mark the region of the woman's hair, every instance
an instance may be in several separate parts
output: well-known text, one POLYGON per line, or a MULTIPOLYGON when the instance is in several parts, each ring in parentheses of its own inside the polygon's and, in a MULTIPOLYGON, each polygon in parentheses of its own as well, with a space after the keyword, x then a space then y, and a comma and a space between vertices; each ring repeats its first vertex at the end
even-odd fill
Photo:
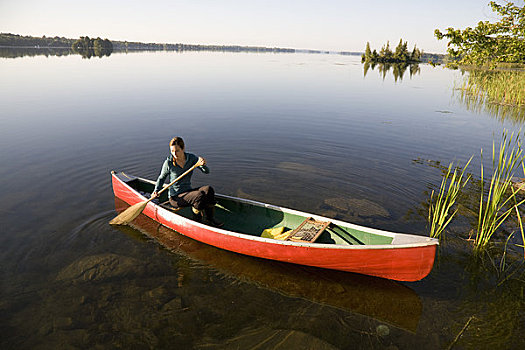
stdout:
MULTIPOLYGON (((182 138, 180 137, 175 137, 171 139, 169 145, 172 146, 178 145, 183 151, 184 149, 184 142, 182 138)), ((176 166, 176 162, 175 158, 172 158, 172 162, 174 166, 176 166)), ((171 155, 170 156, 171 158, 171 155)))
POLYGON ((169 145, 170 147, 176 145, 177 145, 182 149, 186 148, 185 147, 183 139, 180 137, 175 137, 170 140, 169 145))

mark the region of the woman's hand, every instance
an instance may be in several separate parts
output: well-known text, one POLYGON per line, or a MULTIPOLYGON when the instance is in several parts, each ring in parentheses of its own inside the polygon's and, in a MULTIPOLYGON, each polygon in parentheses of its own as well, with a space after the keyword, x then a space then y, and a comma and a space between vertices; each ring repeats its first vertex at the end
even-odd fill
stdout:
POLYGON ((201 166, 207 165, 206 164, 206 160, 204 158, 200 157, 199 158, 196 164, 196 165, 200 167, 201 166))
POLYGON ((151 194, 150 198, 155 199, 157 196, 158 198, 158 193, 159 192, 155 191, 151 194))

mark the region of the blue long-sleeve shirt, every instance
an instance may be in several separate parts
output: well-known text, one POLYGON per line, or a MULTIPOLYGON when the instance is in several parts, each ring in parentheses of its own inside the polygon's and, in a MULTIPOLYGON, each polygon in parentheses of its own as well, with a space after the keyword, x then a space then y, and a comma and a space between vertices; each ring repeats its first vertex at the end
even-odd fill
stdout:
MULTIPOLYGON (((164 162, 159 176, 156 183, 155 191, 159 191, 169 175, 169 182, 173 181, 198 162, 198 158, 195 154, 185 152, 186 161, 184 167, 182 167, 173 164, 174 157, 170 154, 164 162)), ((180 180, 170 187, 169 192, 169 197, 174 197, 180 193, 186 192, 192 189, 191 183, 192 171, 180 180)), ((208 167, 206 165, 198 167, 202 172, 207 174, 210 172, 208 167)))

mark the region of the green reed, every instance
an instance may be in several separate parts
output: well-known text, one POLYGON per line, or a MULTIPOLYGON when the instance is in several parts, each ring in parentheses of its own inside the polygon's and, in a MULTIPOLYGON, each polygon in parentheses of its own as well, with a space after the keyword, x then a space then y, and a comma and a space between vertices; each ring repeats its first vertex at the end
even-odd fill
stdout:
POLYGON ((434 191, 431 193, 428 218, 430 225, 430 236, 434 238, 441 238, 442 233, 455 215, 457 213, 458 209, 451 212, 460 191, 466 185, 470 179, 470 174, 464 181, 463 179, 465 171, 473 157, 471 157, 461 172, 456 167, 452 173, 452 169, 453 163, 450 164, 444 177, 442 180, 439 192, 434 198, 434 191))
POLYGON ((486 102, 502 105, 525 106, 525 71, 512 71, 490 70, 470 70, 467 78, 464 82, 462 89, 470 94, 486 102))
POLYGON ((487 113, 503 121, 509 121, 521 124, 525 121, 525 105, 520 107, 511 105, 507 105, 491 103, 486 103, 484 99, 471 95, 468 91, 461 88, 455 88, 461 92, 458 96, 459 101, 466 106, 467 110, 479 113, 487 113))
MULTIPOLYGON (((519 211, 517 203, 516 204, 514 207, 519 224, 520 231, 522 240, 522 245, 517 245, 524 249, 524 260, 525 258, 525 232, 522 219, 521 220, 521 215, 519 211)), ((524 175, 525 177, 525 166, 522 161, 522 163, 521 163, 524 175)))
POLYGON ((525 120, 525 69, 517 70, 502 69, 490 70, 471 67, 470 68, 464 67, 468 73, 457 83, 455 83, 455 89, 460 91, 459 100, 466 105, 468 110, 479 112, 485 111, 495 116, 505 120, 509 119, 521 123, 525 120))
POLYGON ((474 244, 476 249, 479 250, 486 247, 495 233, 510 215, 512 211, 517 209, 525 200, 518 202, 516 200, 516 194, 518 190, 513 188, 512 183, 512 178, 516 169, 522 164, 524 157, 520 138, 512 133, 509 138, 505 129, 503 133, 498 153, 496 154, 495 142, 493 140, 492 155, 492 174, 486 197, 485 194, 485 189, 483 159, 483 150, 481 150, 481 189, 480 204, 478 216, 478 225, 474 244))

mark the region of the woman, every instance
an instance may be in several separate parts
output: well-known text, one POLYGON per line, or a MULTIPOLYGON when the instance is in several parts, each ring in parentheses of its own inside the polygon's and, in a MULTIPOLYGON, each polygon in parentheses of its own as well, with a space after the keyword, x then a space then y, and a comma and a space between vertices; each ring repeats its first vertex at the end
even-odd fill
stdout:
MULTIPOLYGON (((200 221, 203 213, 210 224, 219 227, 224 225, 214 219, 214 207, 216 203, 214 193, 214 189, 210 186, 204 186, 197 188, 192 188, 191 183, 191 177, 194 172, 191 172, 171 186, 169 190, 169 202, 174 208, 191 206, 194 213, 194 219, 200 221)), ((204 159, 193 154, 184 152, 185 146, 182 137, 175 137, 169 142, 170 154, 164 162, 153 193, 151 198, 156 198, 168 175, 170 183, 190 168, 196 164, 202 172, 208 174, 209 170, 204 159)))

